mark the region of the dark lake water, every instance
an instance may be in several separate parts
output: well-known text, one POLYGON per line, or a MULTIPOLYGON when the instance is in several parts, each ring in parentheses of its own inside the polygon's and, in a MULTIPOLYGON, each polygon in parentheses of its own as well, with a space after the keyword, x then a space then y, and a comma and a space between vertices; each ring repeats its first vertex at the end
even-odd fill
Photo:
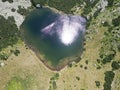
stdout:
POLYGON ((24 28, 24 35, 23 33, 26 43, 27 41, 28 47, 29 45, 31 46, 39 53, 43 55, 44 55, 44 60, 46 60, 52 63, 53 66, 57 66, 58 65, 60 61, 64 60, 64 58, 71 57, 78 55, 79 55, 82 53, 83 45, 83 41, 85 29, 86 20, 82 17, 80 16, 64 15, 56 13, 51 10, 47 8, 43 8, 41 9, 37 9, 32 11, 26 18, 22 25, 22 28, 24 28))

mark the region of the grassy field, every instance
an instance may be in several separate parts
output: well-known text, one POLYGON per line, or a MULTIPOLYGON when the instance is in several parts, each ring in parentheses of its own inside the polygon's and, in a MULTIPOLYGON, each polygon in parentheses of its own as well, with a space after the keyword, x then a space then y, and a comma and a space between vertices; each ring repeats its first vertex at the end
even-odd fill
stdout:
MULTIPOLYGON (((101 66, 101 70, 96 68, 100 66, 97 62, 98 57, 99 59, 99 50, 101 45, 100 41, 102 40, 103 34, 107 29, 108 28, 103 27, 99 27, 99 25, 93 25, 89 28, 95 28, 92 30, 96 32, 94 33, 88 34, 93 38, 86 41, 85 49, 86 49, 83 54, 82 57, 81 61, 78 63, 72 63, 72 67, 67 66, 59 72, 52 71, 47 68, 40 61, 36 56, 34 52, 26 48, 29 48, 25 46, 24 43, 20 42, 13 47, 18 48, 16 49, 20 50, 20 54, 17 56, 16 57, 13 53, 6 62, 5 60, 4 63, 6 64, 5 66, 0 68, 0 81, 3 83, 0 83, 1 90, 103 90, 104 79, 104 75, 105 71, 107 71, 111 70, 111 63, 101 66), (97 87, 95 81, 99 81, 101 86, 97 87), (55 75, 57 72, 59 75, 56 79, 55 75), (95 31, 98 30, 98 32, 95 31)), ((115 78, 112 84, 112 90, 119 90, 119 87, 115 83, 119 84, 119 69, 116 73, 115 78)), ((119 55, 115 57, 119 59, 119 55)))
POLYGON ((14 46, 20 50, 20 52, 19 56, 15 56, 14 54, 11 55, 7 61, 1 61, 5 63, 5 66, 4 67, 0 67, 0 81, 3 83, 0 83, 1 90, 6 90, 7 87, 7 90, 16 90, 17 87, 17 90, 47 90, 48 87, 45 86, 49 86, 49 77, 53 75, 53 72, 48 69, 45 67, 31 50, 26 49, 25 45, 22 43, 16 45, 14 46), (30 88, 26 89, 24 89, 28 86, 30 88), (24 85, 23 83, 24 81, 24 85))
MULTIPOLYGON (((101 27, 99 27, 98 33, 91 34, 92 38, 93 36, 92 40, 87 41, 85 47, 86 49, 83 54, 82 57, 81 61, 78 63, 74 63, 73 62, 72 67, 67 66, 59 72, 55 72, 50 70, 44 66, 36 56, 34 52, 28 49, 25 49, 29 47, 25 47, 24 43, 21 43, 21 42, 14 46, 16 48, 19 50, 20 50, 20 54, 17 56, 16 56, 13 54, 11 55, 7 61, 2 61, 6 64, 4 67, 0 67, 0 81, 3 83, 0 83, 1 90, 103 90, 104 78, 104 72, 107 71, 111 70, 111 65, 109 62, 107 65, 103 66, 101 66, 101 69, 97 69, 97 68, 99 65, 96 60, 98 59, 99 55, 100 42, 102 39, 103 34, 106 29, 107 28, 101 27), (95 81, 99 81, 100 83, 99 89, 96 85, 95 81), (53 78, 55 74, 55 73, 59 73, 59 75, 57 78, 53 78), (88 63, 85 62, 88 61, 88 63), (78 77, 79 79, 79 80, 77 79, 78 77)), ((119 75, 119 71, 116 71, 116 75, 113 84, 112 83, 113 87, 112 90, 119 90, 119 87, 115 84, 114 86, 114 82, 119 84, 119 82, 118 78, 120 78, 119 75)), ((115 57, 118 58, 119 60, 119 57, 115 57)))
MULTIPOLYGON (((85 49, 81 57, 81 59, 79 63, 74 62, 71 64, 67 66, 60 71, 52 71, 45 66, 38 58, 33 51, 28 48, 24 43, 23 41, 19 40, 17 44, 16 44, 12 47, 5 48, 3 52, 8 52, 12 49, 16 49, 20 51, 20 52, 17 57, 13 52, 6 61, 0 60, 0 62, 5 62, 5 66, 1 67, 0 68, 0 90, 106 90, 104 89, 105 79, 105 72, 108 71, 112 71, 112 66, 111 65, 113 61, 115 61, 120 62, 120 53, 118 50, 113 60, 110 62, 105 64, 101 63, 100 54, 101 47, 104 45, 100 42, 106 37, 104 32, 108 31, 108 27, 103 26, 103 22, 105 21, 109 22, 110 26, 112 23, 112 19, 117 17, 118 15, 119 17, 119 9, 115 8, 108 8, 104 11, 97 14, 99 14, 96 18, 92 18, 92 19, 89 26, 86 31, 87 33, 85 37, 86 39, 84 49, 85 47, 85 49)), ((111 84, 111 89, 109 90, 120 90, 120 67, 119 69, 113 70, 113 72, 115 75, 111 84)), ((119 25, 113 29, 118 27, 118 31, 120 31, 120 25, 119 25)), ((92 15, 94 11, 88 15, 92 15)), ((108 51, 107 48, 106 51, 108 51)))

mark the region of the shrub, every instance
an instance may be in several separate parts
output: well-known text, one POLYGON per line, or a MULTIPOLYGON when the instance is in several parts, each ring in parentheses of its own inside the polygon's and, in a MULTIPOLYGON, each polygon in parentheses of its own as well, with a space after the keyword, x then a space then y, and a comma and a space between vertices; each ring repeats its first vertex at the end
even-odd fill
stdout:
POLYGON ((88 64, 88 60, 86 60, 85 63, 88 64))
POLYGON ((104 89, 102 90, 111 90, 111 85, 115 75, 113 71, 107 71, 103 74, 105 74, 105 82, 103 86, 104 86, 104 89))
POLYGON ((65 13, 69 14, 73 13, 71 10, 72 8, 78 4, 81 5, 83 5, 83 3, 86 3, 86 5, 83 11, 84 11, 83 14, 85 14, 85 15, 90 13, 91 12, 93 7, 97 4, 99 0, 95 0, 94 2, 90 2, 90 0, 73 0, 75 1, 71 0, 48 0, 50 1, 46 0, 31 0, 31 4, 32 2, 33 6, 36 6, 36 4, 47 5, 49 6, 57 9, 64 12, 65 13))
POLYGON ((106 20, 103 24, 104 28, 105 27, 109 26, 109 24, 106 20))
POLYGON ((112 19, 112 24, 115 26, 119 26, 120 24, 120 16, 119 16, 116 18, 112 19))
POLYGON ((12 7, 11 11, 14 12, 17 10, 13 8, 12 7))
POLYGON ((9 3, 13 3, 13 0, 2 0, 2 2, 4 2, 8 1, 9 3))
POLYGON ((80 77, 76 76, 76 78, 79 82, 80 78, 80 77))
POLYGON ((25 16, 27 16, 29 12, 30 11, 24 8, 25 7, 18 6, 18 8, 17 12, 22 15, 25 16))
POLYGON ((52 84, 53 84, 53 90, 56 90, 57 88, 56 82, 54 80, 52 84))
POLYGON ((0 54, 0 60, 7 60, 9 56, 5 53, 1 53, 3 54, 0 54))
POLYGON ((69 65, 68 63, 68 67, 72 68, 71 67, 73 66, 71 62, 69 65))
POLYGON ((99 81, 95 81, 96 86, 99 88, 100 86, 100 82, 99 81))
POLYGON ((114 61, 113 61, 111 65, 113 70, 116 70, 120 68, 120 62, 114 61))
POLYGON ((114 0, 108 0, 108 7, 112 7, 114 2, 114 0))

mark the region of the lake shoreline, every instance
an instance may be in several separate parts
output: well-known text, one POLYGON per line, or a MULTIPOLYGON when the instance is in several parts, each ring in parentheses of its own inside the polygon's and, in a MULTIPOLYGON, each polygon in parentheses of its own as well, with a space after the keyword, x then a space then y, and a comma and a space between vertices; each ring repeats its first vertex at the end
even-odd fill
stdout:
MULTIPOLYGON (((79 62, 80 61, 81 55, 83 53, 83 50, 82 53, 79 54, 78 57, 75 58, 75 59, 72 59, 72 60, 68 60, 67 58, 65 61, 64 60, 63 61, 59 63, 57 67, 52 66, 49 62, 47 62, 48 61, 41 58, 41 56, 43 56, 42 54, 38 53, 38 51, 34 47, 27 43, 27 41, 25 39, 22 34, 24 33, 22 32, 21 36, 22 36, 22 39, 26 46, 28 46, 29 49, 33 51, 41 63, 42 62, 46 68, 47 67, 49 69, 53 71, 60 71, 65 68, 65 67, 68 66, 69 64, 72 64, 73 62, 79 62), (76 59, 76 60, 75 60, 76 59)), ((70 58, 72 58, 71 56, 70 58)), ((75 57, 75 56, 72 56, 75 57)), ((22 31, 22 30, 21 30, 22 31)))
MULTIPOLYGON (((21 30, 22 32, 21 32, 21 36, 24 43, 25 43, 25 46, 27 46, 29 49, 33 51, 33 53, 35 53, 36 57, 39 59, 40 62, 42 62, 44 64, 44 66, 51 70, 51 71, 60 71, 69 65, 69 64, 72 64, 73 62, 77 62, 78 63, 81 60, 81 56, 83 52, 83 49, 81 53, 79 53, 78 55, 73 56, 69 58, 65 58, 65 60, 63 60, 60 62, 59 63, 57 67, 55 67, 51 65, 51 62, 47 62, 47 60, 44 59, 42 59, 43 55, 36 50, 32 45, 29 44, 28 42, 25 40, 25 38, 23 37, 24 35, 23 34, 24 32, 23 30, 21 30), (71 59, 72 58, 72 59, 71 59), (71 59, 71 60, 70 59, 71 59)), ((83 43, 82 43, 82 46, 83 46, 83 43)))
MULTIPOLYGON (((74 62, 79 62, 80 61, 81 53, 76 59, 75 61, 75 59, 71 60, 66 59, 65 62, 63 59, 63 61, 59 63, 57 67, 52 66, 48 61, 47 63, 47 60, 41 58, 42 55, 40 53, 39 54, 37 50, 30 45, 26 43, 28 42, 24 41, 25 45, 27 45, 29 48, 30 49, 34 52, 38 59, 49 69, 53 71, 60 71, 70 64, 72 64, 74 62), (79 59, 79 60, 78 61, 78 59, 79 59)), ((71 56, 70 58, 72 58, 71 56)), ((74 57, 74 56, 73 55, 73 57, 74 57)))
MULTIPOLYGON (((24 35, 25 31, 24 30, 28 28, 24 26, 24 22, 21 26, 21 30, 20 30, 22 33, 21 37, 22 35, 23 39, 23 40, 28 47, 33 51, 42 63, 44 63, 44 65, 48 68, 53 71, 59 71, 63 69, 65 67, 73 62, 75 62, 80 61, 80 57, 83 52, 83 48, 79 49, 81 48, 79 48, 74 51, 71 51, 72 49, 68 52, 70 52, 70 55, 64 58, 60 59, 57 61, 57 59, 55 59, 58 63, 56 63, 53 61, 54 59, 48 59, 48 60, 44 58, 44 54, 43 56, 39 50, 36 50, 38 49, 32 46, 32 42, 28 40, 29 41, 26 40, 24 36, 26 35, 24 35), (77 53, 75 53, 79 51, 75 51, 78 50, 81 52, 77 53), (71 54, 72 53, 74 54, 71 54)), ((79 45, 78 43, 77 47, 81 47, 79 46, 83 47, 83 40, 82 38, 82 42, 80 46, 79 45)), ((57 54, 56 53, 54 54, 53 55, 53 56, 57 54)), ((50 7, 45 7, 48 8, 50 7)), ((54 9, 53 11, 55 11, 54 9)), ((57 13, 56 11, 55 13, 57 13)), ((31 38, 30 40, 32 40, 31 38)), ((61 55, 60 53, 59 55, 61 55)))

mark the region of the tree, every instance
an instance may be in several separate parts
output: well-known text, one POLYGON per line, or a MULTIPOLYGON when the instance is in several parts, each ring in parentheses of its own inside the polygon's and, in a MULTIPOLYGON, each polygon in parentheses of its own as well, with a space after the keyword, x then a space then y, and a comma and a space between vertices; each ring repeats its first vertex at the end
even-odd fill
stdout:
POLYGON ((108 7, 112 7, 114 2, 114 0, 108 0, 108 7))
POLYGON ((120 16, 119 16, 116 18, 112 19, 112 24, 115 26, 119 26, 120 24, 120 16))
POLYGON ((18 32, 19 33, 16 23, 15 25, 15 22, 14 17, 10 16, 12 17, 8 17, 8 19, 6 19, 2 16, 0 16, 0 24, 1 22, 0 27, 0 51, 4 48, 9 47, 7 46, 12 46, 17 43, 19 36, 18 32))
POLYGON ((113 70, 116 70, 120 68, 120 62, 114 61, 113 61, 111 65, 113 70))
POLYGON ((104 89, 102 90, 111 90, 111 85, 115 75, 113 71, 107 71, 103 74, 105 74, 105 82, 103 86, 104 86, 104 89))
POLYGON ((95 81, 96 86, 99 88, 100 86, 100 82, 99 81, 95 81))
POLYGON ((8 1, 9 3, 13 3, 13 0, 2 0, 2 2, 4 2, 8 1))
POLYGON ((7 60, 9 56, 5 53, 1 53, 3 54, 0 54, 0 60, 7 60))

